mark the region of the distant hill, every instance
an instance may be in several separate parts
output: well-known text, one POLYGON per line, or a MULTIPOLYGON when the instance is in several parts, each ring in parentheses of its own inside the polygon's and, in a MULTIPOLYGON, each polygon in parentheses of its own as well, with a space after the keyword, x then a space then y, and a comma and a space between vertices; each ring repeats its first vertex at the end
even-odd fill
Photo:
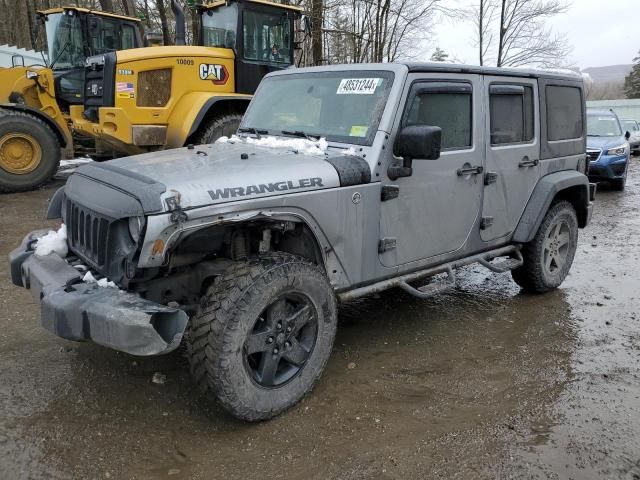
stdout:
POLYGON ((633 66, 632 64, 623 64, 619 65, 615 65, 600 67, 591 67, 583 69, 582 72, 589 74, 595 83, 603 83, 616 82, 614 83, 624 82, 625 77, 629 74, 633 66))

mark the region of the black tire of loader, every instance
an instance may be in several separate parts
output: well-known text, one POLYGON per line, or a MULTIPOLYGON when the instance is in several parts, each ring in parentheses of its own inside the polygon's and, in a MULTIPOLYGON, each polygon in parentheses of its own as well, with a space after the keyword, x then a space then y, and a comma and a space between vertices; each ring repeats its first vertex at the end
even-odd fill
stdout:
POLYGON ((247 421, 259 421, 271 418, 294 406, 311 390, 321 374, 329 358, 337 328, 337 302, 332 288, 325 274, 318 266, 300 257, 283 253, 273 253, 234 264, 214 280, 202 298, 196 315, 191 319, 185 336, 188 359, 192 376, 201 391, 214 396, 227 411, 237 418, 247 421), (308 359, 296 377, 282 386, 266 389, 256 384, 251 378, 242 359, 244 342, 247 334, 253 327, 262 307, 278 294, 289 289, 306 289, 305 293, 315 302, 318 318, 318 329, 316 342, 308 359))
POLYGON ((577 249, 578 229, 577 215, 572 204, 567 201, 560 201, 551 205, 545 216, 533 240, 523 246, 522 252, 524 265, 511 271, 513 280, 525 291, 533 293, 542 293, 554 290, 564 281, 570 269, 577 249), (566 220, 569 230, 570 240, 565 263, 557 276, 551 276, 546 272, 543 264, 544 252, 544 243, 555 220, 560 217, 566 220))
POLYGON ((32 190, 42 185, 50 180, 56 172, 61 158, 61 146, 55 132, 42 120, 31 114, 19 111, 0 109, 0 137, 10 132, 21 132, 29 135, 38 141, 42 151, 42 157, 39 165, 34 171, 20 175, 10 173, 0 168, 0 192, 18 192, 32 190))
POLYGON ((201 126, 193 138, 194 143, 199 145, 204 144, 210 144, 215 143, 216 140, 223 136, 229 137, 236 133, 242 119, 242 114, 227 114, 210 120, 201 126))

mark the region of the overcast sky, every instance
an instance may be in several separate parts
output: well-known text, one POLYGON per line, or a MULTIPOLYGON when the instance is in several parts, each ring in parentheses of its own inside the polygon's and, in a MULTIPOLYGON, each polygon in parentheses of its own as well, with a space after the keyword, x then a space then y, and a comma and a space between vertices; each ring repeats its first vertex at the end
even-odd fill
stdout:
MULTIPOLYGON (((550 23, 556 33, 565 33, 573 49, 570 61, 581 68, 633 63, 633 58, 637 56, 640 49, 640 0, 574 0, 567 12, 554 18, 550 23)), ((454 24, 447 22, 440 22, 436 27, 432 45, 438 46, 463 63, 478 64, 477 48, 473 47, 474 39, 473 25, 469 22, 462 22, 454 24)), ((469 5, 475 0, 450 0, 448 2, 469 5)))

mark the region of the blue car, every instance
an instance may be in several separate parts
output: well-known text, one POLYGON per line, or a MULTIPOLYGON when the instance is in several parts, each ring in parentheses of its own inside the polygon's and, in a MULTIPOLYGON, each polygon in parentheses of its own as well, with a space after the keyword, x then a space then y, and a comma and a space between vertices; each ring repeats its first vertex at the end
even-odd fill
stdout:
POLYGON ((612 110, 597 110, 587 109, 587 154, 590 162, 589 177, 591 181, 608 181, 615 190, 623 191, 625 187, 630 154, 630 147, 628 141, 630 136, 629 132, 624 132, 619 118, 612 110))

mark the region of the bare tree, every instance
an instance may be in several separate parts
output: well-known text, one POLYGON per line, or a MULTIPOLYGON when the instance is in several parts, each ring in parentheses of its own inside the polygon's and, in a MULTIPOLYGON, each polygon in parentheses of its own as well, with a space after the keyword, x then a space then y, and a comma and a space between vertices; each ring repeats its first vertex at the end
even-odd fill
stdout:
POLYGON ((136 10, 136 5, 134 0, 122 0, 123 8, 125 14, 131 17, 135 17, 137 13, 136 10))
POLYGON ((571 50, 564 36, 553 33, 545 23, 548 19, 567 10, 567 5, 564 0, 500 0, 500 12, 497 63, 498 67, 529 65, 543 67, 555 67, 564 65, 567 57, 571 50))
POLYGON ((389 62, 401 59, 410 59, 422 56, 424 52, 415 46, 427 39, 436 16, 447 14, 448 10, 444 6, 445 0, 325 0, 323 42, 325 59, 329 63, 389 62))
POLYGON ((101 8, 103 11, 112 12, 114 11, 114 7, 113 0, 100 0, 100 4, 101 8))
POLYGON ((472 7, 469 13, 472 19, 474 26, 476 38, 476 44, 478 48, 478 55, 479 65, 483 66, 488 62, 491 49, 494 43, 494 25, 496 20, 497 6, 497 0, 478 0, 478 4, 472 7))

